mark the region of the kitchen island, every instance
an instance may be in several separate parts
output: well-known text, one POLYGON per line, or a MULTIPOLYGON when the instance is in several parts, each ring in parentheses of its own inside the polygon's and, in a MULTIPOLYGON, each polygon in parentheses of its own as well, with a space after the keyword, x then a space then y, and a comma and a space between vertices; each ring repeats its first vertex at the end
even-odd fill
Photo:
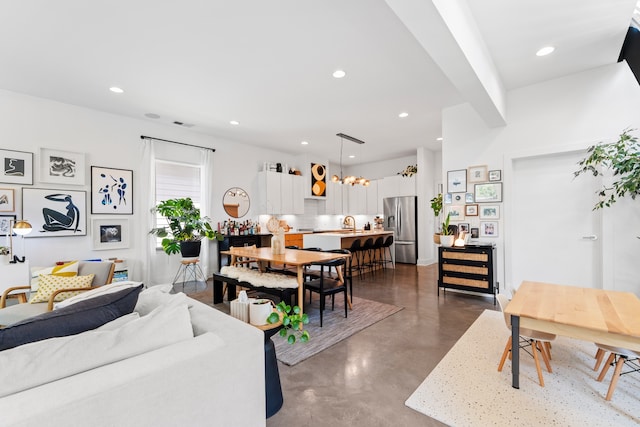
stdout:
MULTIPOLYGON (((330 232, 307 234, 303 235, 304 248, 317 247, 323 250, 342 249, 349 249, 355 240, 359 240, 362 246, 368 238, 372 238, 374 242, 379 236, 385 239, 389 236, 393 235, 393 231, 377 230, 358 230, 355 232, 352 230, 344 230, 337 232, 330 232)), ((395 249, 393 244, 390 249, 393 258, 395 259, 395 249)), ((370 262, 366 256, 363 262, 370 262)), ((357 267, 356 261, 354 257, 354 263, 353 267, 357 267)))

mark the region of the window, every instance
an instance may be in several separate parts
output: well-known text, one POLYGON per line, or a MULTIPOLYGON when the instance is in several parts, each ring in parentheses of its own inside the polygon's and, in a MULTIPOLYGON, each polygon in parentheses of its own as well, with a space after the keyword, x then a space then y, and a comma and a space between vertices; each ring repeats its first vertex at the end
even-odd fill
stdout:
MULTIPOLYGON (((195 206, 200 208, 201 196, 201 166, 183 163, 156 160, 156 184, 155 193, 156 204, 163 200, 175 198, 183 198, 190 197, 193 201, 195 206)), ((157 214, 156 219, 157 227, 167 226, 168 224, 165 218, 157 214)), ((157 247, 160 248, 162 239, 158 237, 157 242, 157 247)))

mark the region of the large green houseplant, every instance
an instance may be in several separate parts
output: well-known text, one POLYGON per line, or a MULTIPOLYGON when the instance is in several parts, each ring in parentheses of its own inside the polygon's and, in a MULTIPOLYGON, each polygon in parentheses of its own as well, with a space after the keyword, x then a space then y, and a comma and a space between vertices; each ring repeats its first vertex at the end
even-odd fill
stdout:
POLYGON ((636 137, 629 133, 635 129, 625 129, 617 141, 609 143, 599 143, 587 149, 588 156, 579 162, 580 169, 574 173, 575 178, 584 173, 589 173, 596 177, 603 174, 607 170, 612 170, 614 179, 612 186, 605 186, 596 192, 601 199, 594 205, 594 210, 612 206, 618 199, 629 195, 634 200, 640 193, 640 146, 636 137))
MULTIPOLYGON (((430 200, 430 206, 433 211, 436 218, 436 224, 440 223, 440 215, 442 211, 443 207, 443 197, 442 193, 438 193, 435 197, 430 200)), ((440 234, 441 236, 440 230, 435 230, 433 238, 435 244, 440 244, 440 234)))
POLYGON ((152 208, 152 212, 156 212, 166 218, 169 226, 153 228, 150 233, 162 238, 162 248, 169 255, 181 252, 185 256, 196 256, 199 254, 200 244, 203 238, 222 240, 224 236, 215 230, 211 226, 209 217, 201 217, 200 209, 195 207, 191 198, 178 198, 162 201, 152 208), (194 255, 185 253, 186 246, 196 246, 198 253, 194 255))

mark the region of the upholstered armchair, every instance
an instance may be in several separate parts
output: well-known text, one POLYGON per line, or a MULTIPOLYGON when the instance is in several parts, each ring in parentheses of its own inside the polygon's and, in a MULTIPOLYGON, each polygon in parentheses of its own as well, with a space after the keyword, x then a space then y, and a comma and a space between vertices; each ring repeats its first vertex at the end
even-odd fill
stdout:
POLYGON ((45 301, 41 302, 29 303, 27 296, 32 290, 32 285, 17 286, 8 288, 3 294, 0 299, 0 327, 7 326, 33 316, 52 310, 54 305, 55 300, 58 295, 65 292, 79 292, 93 289, 98 286, 111 283, 114 275, 115 265, 113 262, 81 261, 78 264, 77 276, 84 276, 93 275, 93 279, 88 286, 58 289, 52 292, 45 301), (7 300, 10 298, 16 298, 19 303, 7 306, 7 300))

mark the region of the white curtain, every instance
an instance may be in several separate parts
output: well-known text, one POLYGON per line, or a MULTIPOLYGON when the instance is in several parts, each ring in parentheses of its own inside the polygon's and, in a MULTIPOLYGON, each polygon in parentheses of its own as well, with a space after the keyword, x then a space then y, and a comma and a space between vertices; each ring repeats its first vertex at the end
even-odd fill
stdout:
MULTIPOLYGON (((204 216, 210 217, 213 211, 212 200, 210 188, 211 184, 213 181, 213 151, 208 149, 200 149, 201 169, 201 215, 204 216)), ((216 244, 205 239, 203 242, 201 251, 200 264, 206 278, 208 278, 210 269, 217 270, 211 266, 211 264, 214 257, 211 256, 211 246, 216 244)), ((212 225, 215 229, 216 225, 212 224, 212 225)))
POLYGON ((144 225, 142 245, 144 249, 143 266, 143 282, 148 286, 152 285, 152 261, 156 251, 156 238, 147 232, 155 226, 155 217, 150 210, 155 206, 155 178, 156 174, 155 167, 156 162, 155 147, 154 141, 147 139, 143 139, 142 151, 143 150, 140 183, 140 189, 146 189, 146 195, 143 199, 144 213, 144 225))

